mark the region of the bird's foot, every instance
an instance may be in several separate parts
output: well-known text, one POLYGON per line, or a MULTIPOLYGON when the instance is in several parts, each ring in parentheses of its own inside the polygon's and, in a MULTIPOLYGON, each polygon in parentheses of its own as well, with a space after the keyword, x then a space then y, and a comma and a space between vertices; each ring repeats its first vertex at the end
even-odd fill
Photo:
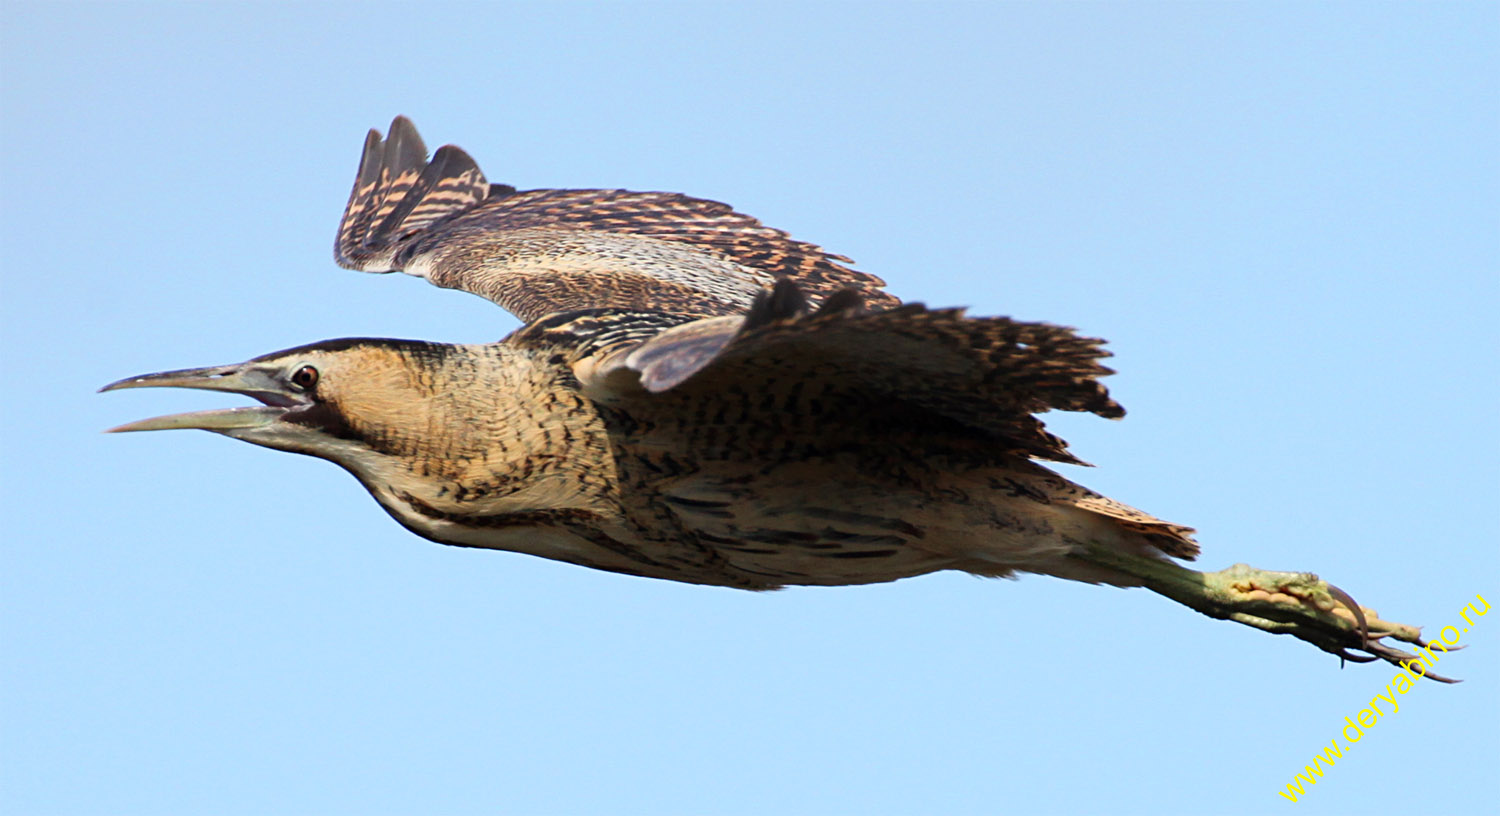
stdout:
MULTIPOLYGON (((1217 572, 1201 573, 1161 559, 1126 554, 1109 547, 1091 546, 1081 558, 1132 575, 1148 588, 1211 617, 1233 621, 1276 634, 1289 634, 1349 661, 1366 662, 1380 660, 1399 666, 1420 660, 1418 655, 1394 646, 1391 642, 1407 643, 1430 654, 1434 648, 1444 651, 1461 648, 1423 641, 1418 627, 1382 620, 1375 610, 1358 605, 1348 594, 1311 573, 1271 571, 1238 564, 1217 572)), ((1459 682, 1430 671, 1418 675, 1445 683, 1459 682)))
MULTIPOLYGON (((1201 573, 1204 606, 1196 608, 1208 615, 1227 619, 1277 634, 1291 634, 1343 659, 1361 663, 1382 660, 1395 666, 1419 660, 1419 656, 1386 643, 1387 639, 1430 650, 1432 645, 1422 639, 1418 627, 1382 620, 1374 609, 1363 607, 1346 593, 1314 574, 1263 570, 1244 564, 1237 564, 1215 573, 1201 573)), ((1450 684, 1457 681, 1429 671, 1425 677, 1450 684)))

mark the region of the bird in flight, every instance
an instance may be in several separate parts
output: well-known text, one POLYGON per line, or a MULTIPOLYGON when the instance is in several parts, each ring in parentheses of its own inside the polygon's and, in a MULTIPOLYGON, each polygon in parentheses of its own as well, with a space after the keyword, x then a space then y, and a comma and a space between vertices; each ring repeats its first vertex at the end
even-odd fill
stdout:
POLYGON ((990 577, 1035 573, 1100 584, 1148 588, 1204 614, 1299 638, 1348 660, 1397 662, 1413 658, 1387 640, 1427 647, 1416 628, 1385 621, 1315 575, 1235 567, 1204 574, 1178 564, 1200 553, 1190 530, 1083 488, 1038 462, 1081 463, 1037 416, 1053 409, 1123 417, 1104 385, 1103 342, 1064 327, 902 303, 849 261, 716 202, 673 193, 558 189, 524 190, 489 182, 469 154, 450 144, 430 157, 411 121, 398 116, 385 137, 370 131, 334 246, 339 265, 372 273, 402 272, 493 300, 526 323, 497 344, 470 345, 368 338, 330 340, 266 354, 238 364, 171 371, 119 380, 102 390, 170 386, 238 393, 261 405, 164 416, 119 426, 115 431, 202 429, 270 448, 324 458, 349 471, 401 525, 438 543, 518 552, 630 575, 754 590, 883 582, 949 569, 990 577))

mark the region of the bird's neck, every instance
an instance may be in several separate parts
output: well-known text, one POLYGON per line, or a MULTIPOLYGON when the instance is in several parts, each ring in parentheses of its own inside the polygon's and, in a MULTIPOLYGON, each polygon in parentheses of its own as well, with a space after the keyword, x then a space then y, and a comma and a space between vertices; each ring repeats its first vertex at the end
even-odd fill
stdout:
POLYGON ((592 402, 578 392, 568 372, 535 355, 500 345, 458 347, 423 373, 428 379, 423 400, 401 419, 404 426, 385 435, 395 448, 351 468, 388 510, 406 522, 413 516, 494 519, 508 515, 543 512, 603 513, 612 505, 616 481, 606 431, 592 402))

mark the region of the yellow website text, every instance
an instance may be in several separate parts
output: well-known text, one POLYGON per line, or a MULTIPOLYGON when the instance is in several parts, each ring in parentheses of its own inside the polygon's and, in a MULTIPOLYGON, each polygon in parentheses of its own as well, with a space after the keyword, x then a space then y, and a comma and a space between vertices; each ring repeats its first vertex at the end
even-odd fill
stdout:
POLYGON ((1330 741, 1329 747, 1316 754, 1313 762, 1277 795, 1295 803, 1322 778, 1327 768, 1333 768, 1337 759, 1344 759, 1344 750, 1362 740, 1366 731, 1378 723, 1381 718, 1397 713, 1401 707, 1398 698, 1408 692, 1440 659, 1438 652, 1446 654, 1477 621, 1489 611, 1490 605, 1482 596, 1476 594, 1477 604, 1468 604, 1460 612, 1466 623, 1462 628, 1454 625, 1445 626, 1439 633, 1439 638, 1418 651, 1417 658, 1401 663, 1403 671, 1394 676, 1384 689, 1371 698, 1367 707, 1346 718, 1341 734, 1347 744, 1342 746, 1338 737, 1330 741))

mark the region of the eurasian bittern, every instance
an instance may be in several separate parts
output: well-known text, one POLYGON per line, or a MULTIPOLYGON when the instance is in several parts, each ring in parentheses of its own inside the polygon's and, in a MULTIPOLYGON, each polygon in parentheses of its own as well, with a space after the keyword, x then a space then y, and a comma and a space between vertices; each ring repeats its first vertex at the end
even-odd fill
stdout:
POLYGON ((848 262, 717 203, 676 194, 599 190, 518 190, 488 182, 466 152, 446 145, 430 160, 411 122, 397 117, 386 139, 370 132, 335 246, 339 264, 370 272, 400 271, 492 299, 528 323, 498 344, 460 345, 381 339, 339 339, 268 354, 241 364, 161 373, 121 380, 104 389, 169 386, 228 391, 256 398, 262 406, 173 415, 120 426, 117 431, 199 428, 268 447, 325 458, 347 469, 407 529, 440 543, 514 551, 632 575, 748 589, 883 582, 950 568, 990 577, 1028 572, 1120 586, 1144 586, 1208 615, 1295 636, 1348 659, 1410 659, 1382 638, 1425 646, 1416 628, 1385 622, 1312 574, 1267 572, 1240 565, 1204 575, 1173 563, 1198 555, 1190 528, 1166 522, 1076 485, 1033 460, 1079 463, 1034 415, 1056 408, 1118 418, 1125 413, 1103 387, 1102 342, 1062 327, 902 304, 848 262))

